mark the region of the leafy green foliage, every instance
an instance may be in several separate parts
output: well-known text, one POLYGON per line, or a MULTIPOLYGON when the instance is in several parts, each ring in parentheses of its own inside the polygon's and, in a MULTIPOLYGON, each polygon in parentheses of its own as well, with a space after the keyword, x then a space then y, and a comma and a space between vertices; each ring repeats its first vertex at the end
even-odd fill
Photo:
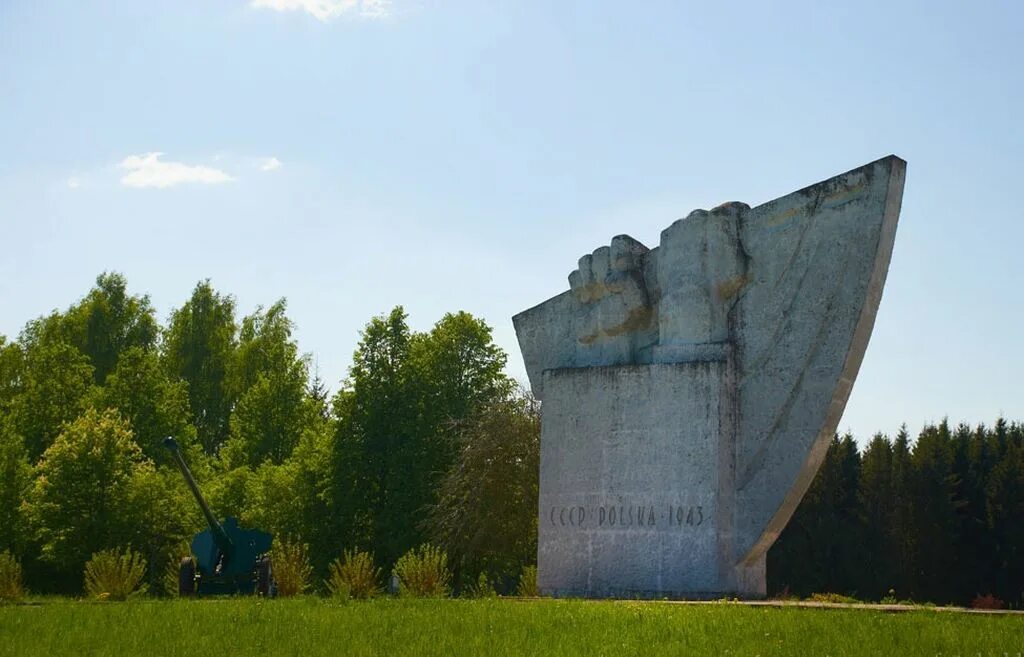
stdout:
POLYGON ((511 385, 502 372, 506 355, 492 343, 490 328, 466 313, 445 316, 428 334, 410 332, 404 310, 399 306, 386 315, 372 319, 363 332, 345 388, 335 399, 334 408, 338 419, 333 468, 335 475, 331 502, 350 533, 345 544, 369 544, 384 564, 394 563, 398 556, 425 539, 422 510, 436 502, 440 480, 452 466, 459 448, 454 427, 483 404, 506 395, 511 385))
POLYGON ((218 294, 206 280, 197 285, 188 302, 171 314, 170 323, 164 335, 163 359, 170 375, 187 383, 191 413, 200 443, 208 454, 214 455, 227 438, 230 414, 234 399, 227 380, 233 360, 236 343, 235 301, 232 297, 218 294))
POLYGON ((97 599, 115 601, 123 601, 146 592, 148 585, 142 582, 146 569, 146 560, 129 548, 125 550, 112 549, 99 552, 92 556, 85 566, 85 589, 89 596, 97 599))
POLYGON ((345 550, 342 559, 337 559, 329 565, 329 576, 326 582, 327 589, 334 596, 344 598, 367 599, 375 597, 382 592, 379 584, 381 570, 375 567, 372 553, 355 550, 345 550))
POLYGON ((127 282, 120 273, 103 273, 97 277, 95 286, 82 301, 68 309, 61 319, 60 330, 63 341, 76 348, 87 357, 92 366, 96 384, 102 385, 117 365, 123 352, 130 348, 137 348, 146 351, 153 349, 156 343, 159 329, 148 296, 130 296, 127 291, 127 282))
POLYGON ((478 576, 475 584, 468 589, 467 593, 467 597, 477 599, 498 597, 494 586, 486 572, 481 572, 478 576))
POLYGON ((540 594, 537 582, 537 568, 534 564, 523 568, 516 589, 516 595, 522 597, 538 597, 540 594))
POLYGON ((75 419, 84 408, 86 395, 92 383, 93 369, 86 356, 76 348, 63 342, 30 342, 25 352, 24 363, 18 395, 12 400, 11 411, 16 430, 24 439, 31 461, 37 459, 51 444, 66 423, 75 419))
POLYGON ((21 505, 32 483, 32 471, 22 439, 14 430, 11 420, 0 414, 0 550, 19 550, 28 544, 27 529, 21 505))
POLYGON ((453 565, 462 571, 477 572, 483 570, 512 575, 533 558, 536 550, 540 428, 539 405, 528 393, 522 392, 515 396, 480 406, 472 415, 456 426, 457 453, 454 465, 441 482, 437 503, 430 508, 427 525, 431 539, 451 556, 453 565))
POLYGON ((395 564, 394 571, 399 583, 399 594, 403 596, 428 598, 445 597, 450 594, 451 574, 447 565, 447 555, 442 549, 425 544, 406 552, 395 564))
POLYGON ((250 473, 245 481, 244 498, 240 502, 244 507, 240 517, 246 526, 260 527, 278 536, 300 536, 310 547, 310 559, 318 573, 323 573, 334 552, 336 543, 332 529, 331 514, 323 495, 328 486, 330 447, 333 436, 328 430, 313 428, 304 433, 292 454, 284 463, 277 465, 266 462, 250 473))
POLYGON ((78 419, 68 425, 43 455, 36 469, 36 478, 26 504, 27 513, 41 545, 43 559, 69 570, 79 570, 92 553, 116 545, 127 532, 130 521, 128 494, 132 476, 141 466, 142 451, 133 440, 129 426, 113 411, 99 412, 88 408, 78 419))
POLYGON ((21 599, 24 595, 22 571, 21 565, 11 552, 6 550, 0 553, 0 601, 16 601, 21 599))
POLYGON ((166 436, 173 436, 188 454, 193 454, 192 447, 196 440, 196 432, 190 421, 187 383, 169 378, 156 353, 131 346, 121 354, 116 366, 107 378, 104 387, 94 389, 93 406, 100 410, 113 407, 130 424, 136 441, 146 457, 160 464, 171 463, 171 456, 161 443, 166 436))
POLYGON ((175 597, 179 596, 180 570, 182 560, 187 557, 192 557, 189 542, 182 541, 169 552, 165 557, 162 575, 159 583, 159 587, 163 594, 168 597, 175 597))
POLYGON ((24 374, 24 352, 21 345, 16 342, 10 344, 5 336, 0 335, 0 415, 10 414, 13 400, 19 394, 24 374))
POLYGON ((275 539, 271 554, 272 574, 277 586, 277 594, 282 597, 290 597, 303 593, 309 588, 312 571, 308 555, 308 545, 285 539, 275 539))
POLYGON ((247 464, 254 468, 266 460, 276 464, 282 463, 292 452, 316 410, 307 398, 308 376, 307 358, 299 355, 298 348, 292 337, 293 323, 285 316, 286 302, 282 299, 266 310, 260 309, 243 319, 231 380, 233 395, 238 401, 231 415, 229 444, 232 464, 236 465, 247 464))
POLYGON ((946 422, 924 427, 914 443, 903 428, 894 440, 877 435, 860 455, 849 439, 836 439, 805 498, 768 556, 769 588, 807 595, 814 591, 832 591, 839 595, 875 600, 911 600, 967 604, 983 592, 1003 600, 1024 602, 1020 582, 1024 582, 1024 531, 1019 519, 1024 516, 1024 426, 999 421, 991 428, 961 425, 952 431, 946 422))
POLYGON ((155 469, 144 463, 135 469, 125 491, 123 515, 120 519, 125 527, 121 532, 121 542, 133 545, 137 551, 145 556, 150 566, 147 572, 147 583, 152 590, 159 590, 162 586, 162 576, 168 564, 177 564, 181 557, 189 553, 187 547, 183 553, 180 549, 181 544, 191 540, 196 531, 205 525, 198 508, 177 471, 169 468, 155 469))

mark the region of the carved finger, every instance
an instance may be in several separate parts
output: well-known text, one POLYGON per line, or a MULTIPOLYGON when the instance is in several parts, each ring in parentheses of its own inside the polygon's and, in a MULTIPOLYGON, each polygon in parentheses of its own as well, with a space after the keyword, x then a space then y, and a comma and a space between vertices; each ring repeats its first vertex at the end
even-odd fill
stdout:
POLYGON ((600 294, 604 292, 604 284, 610 270, 610 251, 609 247, 605 246, 597 249, 593 252, 591 260, 592 273, 597 293, 600 294))
POLYGON ((610 270, 620 272, 635 269, 639 267, 641 257, 650 250, 638 241, 627 235, 619 235, 612 238, 609 250, 610 258, 610 270))
POLYGON ((712 209, 711 213, 715 215, 722 215, 732 217, 737 217, 751 208, 745 203, 736 201, 732 201, 721 204, 712 209))
POLYGON ((592 255, 588 254, 581 257, 578 263, 578 270, 582 278, 582 282, 583 286, 590 288, 593 286, 594 282, 592 264, 592 255))
POLYGON ((571 291, 578 302, 583 303, 587 303, 590 299, 590 292, 586 285, 584 285, 582 276, 579 270, 575 270, 570 273, 568 278, 571 291))

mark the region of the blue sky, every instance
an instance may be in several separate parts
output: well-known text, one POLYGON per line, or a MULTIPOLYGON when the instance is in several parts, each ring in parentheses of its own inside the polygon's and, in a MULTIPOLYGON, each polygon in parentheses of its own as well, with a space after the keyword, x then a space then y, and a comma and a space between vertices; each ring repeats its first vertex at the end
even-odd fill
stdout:
POLYGON ((510 356, 510 373, 525 378, 510 316, 563 290, 579 256, 625 232, 653 247, 661 229, 691 210, 734 199, 756 204, 894 152, 908 161, 908 179, 892 265, 871 343, 842 424, 860 437, 948 417, 954 422, 1024 419, 1021 250, 1024 222, 1018 199, 1024 162, 1024 5, 1010 2, 590 2, 275 0, 108 2, 2 0, 0 9, 0 334, 16 335, 26 320, 76 301, 104 269, 124 272, 133 291, 149 293, 163 321, 203 277, 237 298, 241 312, 286 296, 301 348, 315 355, 321 374, 335 389, 345 374, 361 328, 371 316, 404 304, 414 328, 426 329, 445 312, 463 309, 485 318, 510 356))

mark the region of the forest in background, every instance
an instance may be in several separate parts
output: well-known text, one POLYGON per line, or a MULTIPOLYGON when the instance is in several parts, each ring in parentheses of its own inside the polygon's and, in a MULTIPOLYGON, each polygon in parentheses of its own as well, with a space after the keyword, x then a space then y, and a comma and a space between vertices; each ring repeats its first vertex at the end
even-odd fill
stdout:
MULTIPOLYGON (((296 343, 284 299, 238 318, 234 298, 201 281, 187 300, 161 325, 147 295, 130 294, 123 275, 102 273, 86 296, 66 309, 28 322, 17 339, 0 338, 0 553, 8 549, 24 564, 28 588, 40 592, 78 593, 85 561, 101 549, 130 546, 147 557, 151 590, 160 592, 164 571, 188 551, 187 543, 204 522, 161 440, 176 437, 215 513, 305 544, 318 575, 347 548, 369 550, 385 571, 410 548, 429 542, 447 551, 458 589, 484 574, 505 591, 535 558, 540 405, 504 373, 507 355, 493 342, 489 326, 466 312, 447 313, 427 332, 411 331, 401 306, 368 321, 345 379, 332 396, 296 343)), ((965 603, 980 594, 992 594, 1020 608, 1024 585, 1024 427, 999 420, 990 427, 926 426, 914 441, 904 429, 894 440, 878 435, 861 451, 851 436, 837 437, 812 487, 768 557, 769 593, 802 595, 828 591, 874 600, 886 598, 965 603)))

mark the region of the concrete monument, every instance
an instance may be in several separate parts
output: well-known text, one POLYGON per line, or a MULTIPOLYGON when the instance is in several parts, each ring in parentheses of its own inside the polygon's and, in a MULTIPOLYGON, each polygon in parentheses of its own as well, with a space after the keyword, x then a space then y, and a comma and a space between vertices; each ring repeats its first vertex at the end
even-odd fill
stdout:
POLYGON ((691 213, 662 232, 659 247, 650 249, 624 234, 583 257, 569 277, 569 290, 513 318, 534 394, 542 400, 538 575, 541 592, 558 596, 615 597, 764 597, 766 553, 789 519, 817 471, 842 414, 869 339, 890 260, 904 184, 905 162, 893 155, 753 208, 735 202, 691 213))

